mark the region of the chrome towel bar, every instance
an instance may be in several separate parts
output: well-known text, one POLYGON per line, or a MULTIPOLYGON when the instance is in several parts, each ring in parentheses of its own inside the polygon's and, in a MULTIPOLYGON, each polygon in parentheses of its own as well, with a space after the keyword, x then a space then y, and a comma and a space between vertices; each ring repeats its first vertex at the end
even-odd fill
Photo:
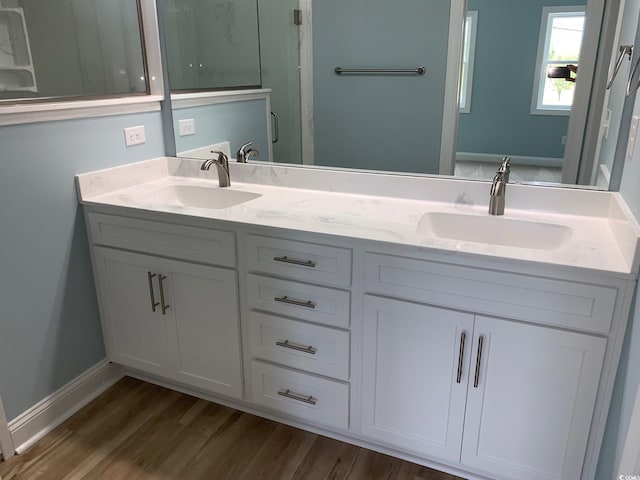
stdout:
POLYGON ((404 68, 350 68, 336 67, 334 70, 337 75, 345 73, 368 74, 413 74, 424 75, 426 72, 426 68, 422 66, 419 67, 402 69, 404 68))

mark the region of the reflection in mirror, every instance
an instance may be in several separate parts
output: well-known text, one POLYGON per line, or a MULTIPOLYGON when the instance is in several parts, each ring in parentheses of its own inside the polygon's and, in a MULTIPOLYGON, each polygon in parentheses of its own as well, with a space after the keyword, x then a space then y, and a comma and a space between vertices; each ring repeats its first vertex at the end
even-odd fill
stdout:
MULTIPOLYGON (((232 144, 232 154, 244 141, 257 141, 261 160, 312 165, 425 174, 453 174, 490 180, 502 156, 508 153, 514 162, 512 181, 576 182, 578 164, 588 167, 590 178, 595 159, 580 159, 594 73, 603 1, 549 0, 514 2, 510 0, 469 0, 466 13, 463 0, 401 0, 401 5, 380 0, 277 0, 258 0, 259 35, 263 91, 217 101, 200 100, 223 125, 222 109, 246 113, 242 120, 236 116, 240 131, 220 133, 202 145, 229 140, 232 144), (377 71, 337 74, 335 68, 373 69, 377 71), (548 72, 570 71, 564 78, 548 78, 548 72), (426 67, 423 75, 417 73, 419 67, 426 67), (261 93, 266 98, 255 103, 261 93), (396 69, 409 69, 397 74, 396 69)), ((180 98, 174 102, 174 120, 189 118, 184 109, 195 100, 180 98)), ((176 120, 176 141, 186 143, 176 120)))
POLYGON ((471 57, 473 61, 473 77, 465 81, 465 73, 463 69, 463 85, 470 82, 473 91, 459 117, 456 151, 456 175, 489 179, 493 177, 496 164, 505 153, 510 155, 514 166, 512 179, 560 183, 564 153, 576 83, 562 78, 547 78, 549 68, 578 64, 584 30, 585 0, 564 0, 511 2, 502 0, 469 0, 469 13, 475 13, 475 44, 471 57))
POLYGON ((147 93, 148 89, 143 56, 138 2, 127 0, 94 0, 80 1, 58 0, 0 0, 0 100, 48 99, 58 97, 96 96, 136 93, 147 93))
POLYGON ((218 1, 204 0, 163 0, 162 5, 167 54, 169 80, 173 91, 183 90, 243 88, 259 86, 261 82, 257 14, 257 0, 218 1))

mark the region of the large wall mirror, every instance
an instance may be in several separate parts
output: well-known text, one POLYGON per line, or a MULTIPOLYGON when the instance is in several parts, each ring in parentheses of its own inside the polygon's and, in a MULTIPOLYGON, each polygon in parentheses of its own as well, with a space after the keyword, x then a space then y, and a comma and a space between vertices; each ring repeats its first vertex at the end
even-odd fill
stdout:
POLYGON ((207 152, 209 146, 225 139, 231 142, 232 152, 248 140, 261 152, 258 161, 435 175, 440 174, 490 180, 503 154, 512 156, 512 181, 608 186, 607 171, 611 171, 617 134, 631 58, 624 58, 617 78, 605 95, 604 83, 613 62, 613 38, 619 3, 600 0, 409 0, 199 0, 157 0, 165 38, 169 81, 171 85, 176 152, 188 156, 207 152), (602 112, 607 112, 609 129, 604 133, 600 127, 602 112))

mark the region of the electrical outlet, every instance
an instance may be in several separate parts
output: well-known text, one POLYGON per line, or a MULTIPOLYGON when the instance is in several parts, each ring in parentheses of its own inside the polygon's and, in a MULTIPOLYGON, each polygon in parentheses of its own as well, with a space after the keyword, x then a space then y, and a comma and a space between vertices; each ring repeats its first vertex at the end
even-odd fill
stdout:
POLYGON ((638 131, 638 126, 640 119, 638 116, 633 116, 632 119, 629 132, 628 142, 626 155, 627 159, 632 159, 634 154, 635 147, 638 131))
POLYGON ((144 144, 146 142, 145 129, 143 124, 139 126, 124 128, 126 146, 131 146, 140 144, 144 144))
POLYGON ((195 135, 195 124, 194 119, 184 119, 179 121, 179 136, 195 135))
POLYGON ((561 137, 561 145, 566 145, 567 141, 567 137, 566 135, 561 137))

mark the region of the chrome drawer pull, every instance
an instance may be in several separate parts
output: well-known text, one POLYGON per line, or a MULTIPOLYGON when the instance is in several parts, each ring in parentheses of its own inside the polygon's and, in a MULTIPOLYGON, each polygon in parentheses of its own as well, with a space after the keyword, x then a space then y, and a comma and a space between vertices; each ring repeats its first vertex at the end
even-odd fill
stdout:
POLYGON ((302 395, 292 392, 288 389, 278 391, 278 395, 289 398, 294 400, 313 405, 316 405, 317 399, 313 398, 311 395, 307 396, 302 395))
POLYGON ((274 257, 273 260, 279 262, 292 264, 302 266, 313 268, 317 267, 316 266, 316 262, 310 260, 304 261, 306 260, 293 259, 286 256, 281 256, 283 257, 274 257))
POLYGON ((313 309, 317 306, 316 305, 315 303, 309 300, 310 301, 304 301, 292 299, 285 295, 286 296, 278 297, 274 297, 274 301, 304 307, 313 309))
POLYGON ((165 315, 170 306, 165 303, 164 292, 163 282, 167 277, 161 274, 159 274, 159 280, 160 292, 161 302, 162 314, 165 315))
POLYGON ((479 382, 480 370, 482 355, 484 339, 484 336, 481 335, 478 340, 478 344, 477 359, 475 373, 474 384, 474 388, 478 388, 479 382))
POLYGON ((302 352, 310 354, 315 355, 317 351, 317 348, 310 346, 303 346, 292 343, 288 340, 283 341, 285 342, 277 341, 275 345, 282 347, 302 352))
POLYGON ((466 338, 466 333, 464 330, 461 334, 460 342, 459 355, 458 365, 457 376, 456 382, 460 385, 461 381, 463 366, 464 350, 466 338))
POLYGON ((160 305, 160 303, 155 301, 155 297, 153 287, 153 278, 157 275, 148 270, 148 279, 150 295, 151 304, 152 312, 156 312, 156 307, 160 305))

